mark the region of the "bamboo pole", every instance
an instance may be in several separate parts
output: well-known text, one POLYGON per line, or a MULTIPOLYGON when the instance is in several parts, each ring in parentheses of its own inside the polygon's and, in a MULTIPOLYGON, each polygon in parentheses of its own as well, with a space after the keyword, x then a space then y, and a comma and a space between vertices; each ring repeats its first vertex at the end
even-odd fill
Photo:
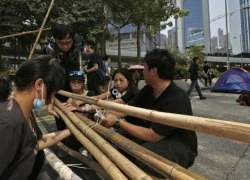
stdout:
POLYGON ((56 144, 58 145, 57 146, 64 151, 74 158, 81 162, 85 164, 89 167, 95 171, 103 177, 108 180, 112 178, 106 173, 106 172, 103 167, 102 167, 95 161, 89 158, 84 156, 78 152, 73 150, 70 148, 64 145, 64 144, 60 142, 56 144))
MULTIPOLYGON (((146 164, 160 174, 166 177, 170 176, 174 178, 175 179, 186 179, 184 180, 193 179, 206 179, 184 168, 179 165, 168 160, 139 145, 134 142, 115 132, 111 130, 100 125, 98 125, 93 127, 94 130, 110 141, 114 144, 121 148, 132 156, 146 164)), ((93 126, 94 122, 83 116, 79 113, 75 114, 84 122, 89 126, 93 126)))
POLYGON ((60 178, 60 179, 69 180, 73 180, 71 179, 78 180, 82 180, 82 178, 81 178, 77 175, 67 166, 50 150, 48 149, 44 149, 44 154, 45 152, 46 159, 50 159, 48 161, 52 168, 56 171, 60 178))
POLYGON ((127 179, 123 173, 118 169, 114 163, 107 158, 105 154, 87 138, 75 127, 67 117, 58 107, 54 107, 56 112, 61 116, 64 121, 71 131, 72 133, 84 146, 95 158, 101 165, 106 171, 112 179, 127 179))
MULTIPOLYGON (((124 171, 127 176, 132 179, 153 179, 149 176, 139 168, 130 161, 123 155, 119 152, 111 145, 104 139, 95 132, 91 127, 92 127, 98 124, 94 123, 93 126, 88 126, 83 122, 72 112, 65 112, 65 113, 78 128, 79 129, 93 142, 117 165, 120 169, 124 171)), ((62 104, 57 100, 55 100, 55 105, 61 109, 62 104)))
POLYGON ((59 94, 79 100, 83 101, 87 103, 94 104, 105 108, 124 113, 124 114, 133 116, 151 121, 176 127, 195 131, 214 135, 235 140, 242 141, 240 142, 250 143, 250 125, 248 124, 235 122, 216 119, 206 118, 193 116, 176 114, 172 113, 168 113, 145 109, 116 103, 108 101, 101 100, 96 98, 79 95, 71 93, 64 91, 59 91, 59 94))
POLYGON ((37 44, 39 40, 43 29, 46 23, 48 17, 55 1, 56 0, 51 0, 51 2, 46 14, 45 18, 44 19, 38 34, 36 38, 35 42, 31 51, 29 55, 28 59, 32 59, 31 58, 35 50, 37 44))
MULTIPOLYGON (((40 29, 37 30, 29 31, 13 34, 9 35, 7 35, 0 37, 0 40, 9 38, 13 37, 26 35, 29 34, 36 33, 40 31, 40 29)), ((44 28, 46 29, 42 29, 42 31, 46 31, 52 29, 50 28, 44 28)))

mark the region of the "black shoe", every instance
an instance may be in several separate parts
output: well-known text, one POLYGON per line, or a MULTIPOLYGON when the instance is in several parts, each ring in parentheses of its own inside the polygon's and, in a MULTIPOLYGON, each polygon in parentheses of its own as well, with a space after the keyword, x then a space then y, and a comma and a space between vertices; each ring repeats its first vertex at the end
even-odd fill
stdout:
POLYGON ((207 99, 207 97, 203 97, 205 96, 199 98, 202 100, 207 99))

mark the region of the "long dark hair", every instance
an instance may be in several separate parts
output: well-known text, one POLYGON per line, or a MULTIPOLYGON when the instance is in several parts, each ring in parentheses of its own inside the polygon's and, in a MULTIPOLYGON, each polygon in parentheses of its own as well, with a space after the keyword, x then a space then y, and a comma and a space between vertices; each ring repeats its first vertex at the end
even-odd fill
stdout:
POLYGON ((30 60, 26 60, 20 67, 16 73, 15 80, 15 85, 17 89, 17 90, 21 91, 25 90, 29 88, 34 84, 36 80, 40 78, 43 79, 45 86, 46 84, 47 92, 47 101, 50 102, 51 95, 57 91, 63 88, 66 75, 58 60, 49 55, 38 55, 40 56, 36 56, 30 60))
POLYGON ((5 101, 9 96, 11 92, 11 87, 9 78, 6 76, 4 77, 0 77, 0 102, 5 101))
POLYGON ((122 75, 127 79, 129 83, 128 86, 128 90, 130 90, 135 93, 137 93, 139 90, 135 84, 134 80, 133 82, 132 74, 128 69, 124 68, 119 68, 121 69, 116 69, 113 74, 112 77, 113 81, 115 76, 117 73, 123 74, 122 75))

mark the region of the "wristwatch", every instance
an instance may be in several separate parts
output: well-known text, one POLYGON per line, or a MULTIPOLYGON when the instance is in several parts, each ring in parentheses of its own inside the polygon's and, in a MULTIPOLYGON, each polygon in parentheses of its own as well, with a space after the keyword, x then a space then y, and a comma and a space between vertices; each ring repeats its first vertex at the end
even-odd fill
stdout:
POLYGON ((121 119, 116 117, 115 121, 115 125, 114 123, 113 128, 118 129, 120 128, 120 123, 121 119))

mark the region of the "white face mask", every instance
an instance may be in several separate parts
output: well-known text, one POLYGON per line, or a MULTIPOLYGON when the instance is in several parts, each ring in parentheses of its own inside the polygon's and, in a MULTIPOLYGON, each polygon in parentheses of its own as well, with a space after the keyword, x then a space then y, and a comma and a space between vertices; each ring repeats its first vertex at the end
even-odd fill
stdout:
POLYGON ((43 98, 43 84, 42 87, 42 99, 40 99, 38 98, 38 94, 36 90, 36 97, 33 102, 33 105, 36 110, 38 110, 42 108, 45 104, 45 100, 43 98))

